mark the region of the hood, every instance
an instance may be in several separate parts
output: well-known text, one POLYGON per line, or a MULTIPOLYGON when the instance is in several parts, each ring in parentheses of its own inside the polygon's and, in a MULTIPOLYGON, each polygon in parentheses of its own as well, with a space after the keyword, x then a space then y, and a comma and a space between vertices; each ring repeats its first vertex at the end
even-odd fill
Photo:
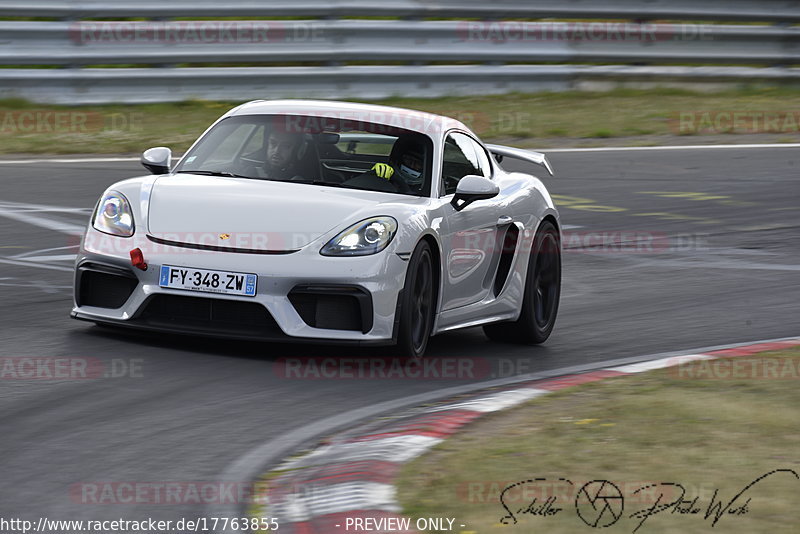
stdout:
POLYGON ((187 244, 196 244, 227 248, 272 251, 298 250, 333 229, 342 228, 359 220, 358 212, 365 210, 369 213, 366 217, 377 213, 369 208, 388 200, 397 200, 397 195, 296 183, 181 174, 161 177, 156 181, 151 192, 148 216, 149 234, 160 239, 187 244))

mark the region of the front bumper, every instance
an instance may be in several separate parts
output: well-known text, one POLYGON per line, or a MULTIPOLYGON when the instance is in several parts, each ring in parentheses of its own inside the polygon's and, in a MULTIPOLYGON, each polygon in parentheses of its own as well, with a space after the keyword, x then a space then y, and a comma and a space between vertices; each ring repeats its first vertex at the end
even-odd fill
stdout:
POLYGON ((376 255, 360 257, 327 257, 320 255, 314 243, 292 254, 270 255, 209 251, 154 243, 145 237, 121 238, 105 235, 89 227, 76 260, 75 299, 71 316, 77 319, 140 329, 227 338, 378 345, 395 341, 397 308, 408 264, 389 248, 376 255), (254 273, 258 275, 256 297, 248 297, 170 289, 159 287, 160 265, 254 273), (148 266, 146 271, 132 267, 129 252, 140 247, 148 266))

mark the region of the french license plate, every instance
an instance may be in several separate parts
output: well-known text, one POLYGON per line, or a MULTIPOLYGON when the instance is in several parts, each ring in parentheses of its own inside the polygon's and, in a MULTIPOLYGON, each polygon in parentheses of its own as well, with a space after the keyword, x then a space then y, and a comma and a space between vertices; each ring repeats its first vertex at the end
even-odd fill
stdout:
POLYGON ((232 272, 163 265, 160 272, 159 286, 165 288, 203 292, 250 296, 256 296, 257 275, 253 274, 232 272))

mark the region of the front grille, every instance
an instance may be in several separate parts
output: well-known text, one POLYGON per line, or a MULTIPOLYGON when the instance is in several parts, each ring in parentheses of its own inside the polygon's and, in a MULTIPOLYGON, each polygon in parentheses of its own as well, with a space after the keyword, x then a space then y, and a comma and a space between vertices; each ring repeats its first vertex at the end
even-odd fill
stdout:
POLYGON ((139 281, 131 274, 126 273, 122 270, 118 272, 103 272, 91 266, 81 266, 78 271, 78 283, 77 300, 79 306, 91 306, 104 308, 117 309, 123 306, 133 292, 139 281))
POLYGON ((289 300, 305 323, 312 327, 323 329, 360 331, 367 333, 372 327, 372 307, 370 295, 364 290, 354 287, 320 286, 298 286, 289 293, 289 300))
POLYGON ((171 295, 154 295, 147 303, 137 321, 147 326, 176 329, 224 335, 236 335, 262 337, 268 337, 282 334, 280 328, 265 307, 255 302, 171 295))
POLYGON ((171 246, 199 250, 213 251, 218 252, 225 252, 249 254, 270 255, 286 255, 296 253, 300 249, 286 250, 269 250, 229 247, 197 243, 190 243, 165 239, 147 234, 149 240, 159 244, 171 246))

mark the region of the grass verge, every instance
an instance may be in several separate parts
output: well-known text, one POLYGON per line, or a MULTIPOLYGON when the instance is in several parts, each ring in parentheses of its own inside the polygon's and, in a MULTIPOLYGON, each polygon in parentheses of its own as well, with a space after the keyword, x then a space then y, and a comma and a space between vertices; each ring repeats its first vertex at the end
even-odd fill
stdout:
MULTIPOLYGON (((603 93, 583 92, 516 94, 502 96, 454 97, 436 99, 394 98, 377 102, 452 116, 465 122, 485 140, 530 147, 732 143, 741 142, 800 142, 799 128, 800 90, 785 88, 767 89, 743 89, 710 94, 668 89, 639 91, 621 89, 603 93), (762 113, 773 113, 778 118, 767 124, 760 118, 762 113), (742 113, 738 123, 725 113, 742 113), (681 113, 694 113, 693 118, 681 120, 681 113), (705 119, 699 113, 710 113, 705 119)), ((218 117, 237 103, 197 101, 175 103, 132 105, 59 106, 33 103, 22 100, 0 100, 0 154, 67 154, 78 153, 115 154, 137 154, 150 146, 167 145, 180 154, 218 117)))
MULTIPOLYGON (((599 517, 603 507, 592 508, 579 488, 594 480, 614 481, 625 501, 619 518, 605 532, 675 533, 684 532, 769 533, 796 532, 800 517, 796 504, 800 481, 789 472, 774 473, 743 493, 712 527, 715 513, 703 518, 713 502, 721 502, 723 510, 736 495, 758 477, 777 469, 791 469, 800 474, 800 423, 798 377, 800 373, 800 348, 748 357, 701 362, 574 387, 541 397, 514 409, 484 417, 403 468, 398 483, 398 496, 405 515, 412 517, 453 517, 471 533, 524 532, 574 533, 592 531, 580 514, 592 521, 599 517), (652 507, 677 503, 679 498, 686 501, 647 518, 637 531, 641 516, 632 514, 652 507), (501 494, 509 485, 541 477, 547 480, 524 483, 509 490, 502 496, 510 511, 501 507, 501 494), (681 483, 686 494, 678 487, 661 483, 681 483), (638 494, 635 489, 653 484, 638 494)), ((600 520, 598 527, 614 519, 611 507, 600 520)), ((611 486, 602 491, 614 495, 611 486)))

